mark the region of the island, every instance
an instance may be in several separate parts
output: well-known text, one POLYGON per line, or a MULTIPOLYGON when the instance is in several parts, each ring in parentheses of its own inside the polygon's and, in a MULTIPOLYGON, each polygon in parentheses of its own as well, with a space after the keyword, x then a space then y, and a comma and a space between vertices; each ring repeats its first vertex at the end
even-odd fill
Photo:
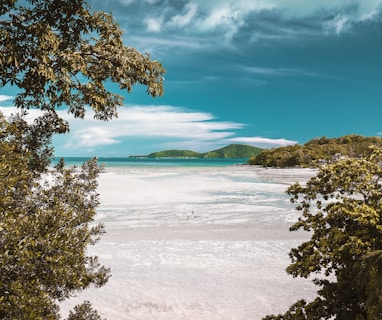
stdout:
POLYGON ((149 155, 131 156, 129 158, 210 158, 214 159, 219 158, 251 158, 256 156, 261 153, 264 149, 248 145, 238 144, 231 144, 222 148, 202 153, 197 152, 189 150, 167 150, 150 153, 149 155))

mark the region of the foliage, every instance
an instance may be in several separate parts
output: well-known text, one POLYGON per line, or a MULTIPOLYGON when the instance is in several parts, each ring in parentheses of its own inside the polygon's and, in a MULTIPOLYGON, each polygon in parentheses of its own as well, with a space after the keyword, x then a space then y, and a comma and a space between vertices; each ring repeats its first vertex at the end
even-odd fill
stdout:
MULTIPOLYGON (((0 121, 0 153, 1 157, 0 166, 0 319, 58 319, 58 309, 57 302, 68 298, 73 292, 87 288, 92 284, 102 286, 108 279, 108 270, 98 264, 97 257, 86 256, 86 247, 95 243, 103 231, 102 225, 92 225, 98 200, 98 196, 96 192, 99 169, 94 159, 84 164, 80 171, 73 168, 65 168, 62 160, 49 172, 33 165, 41 159, 47 157, 45 144, 30 145, 28 136, 30 128, 22 118, 16 117, 9 122, 2 117, 0 121)), ((49 137, 42 127, 35 126, 32 135, 49 137)))
POLYGON ((63 1, 59 0, 38 0, 14 1, 8 0, 0 4, 0 82, 0 86, 11 85, 16 86, 20 91, 15 100, 15 105, 26 109, 35 107, 45 110, 52 110, 61 106, 68 106, 70 111, 76 117, 83 117, 86 105, 91 106, 97 118, 106 120, 116 116, 118 107, 123 103, 122 97, 107 90, 104 85, 106 81, 117 83, 121 89, 131 91, 134 84, 139 83, 145 85, 149 94, 155 97, 163 94, 163 79, 164 69, 158 61, 152 61, 148 55, 139 53, 136 49, 123 46, 122 31, 111 14, 92 10, 84 0, 63 1))
POLYGON ((83 304, 79 305, 74 308, 74 312, 71 311, 69 315, 68 320, 102 320, 101 318, 96 311, 92 308, 90 302, 86 300, 83 304))
MULTIPOLYGON (((18 92, 13 104, 21 109, 21 114, 7 121, 0 114, 0 319, 58 319, 58 303, 76 292, 92 285, 101 286, 108 280, 108 270, 99 264, 96 257, 87 256, 85 248, 95 243, 103 231, 102 226, 94 224, 93 219, 98 201, 96 190, 99 170, 95 159, 85 163, 81 169, 65 168, 63 161, 53 169, 48 168, 54 152, 51 143, 52 134, 68 132, 69 124, 58 116, 56 109, 63 106, 76 117, 84 117, 85 107, 90 106, 94 111, 95 118, 107 120, 117 116, 117 108, 123 104, 123 96, 107 91, 105 83, 116 83, 120 89, 131 92, 134 84, 144 84, 148 94, 154 97, 163 94, 163 75, 165 71, 160 63, 130 47, 125 47, 122 40, 122 31, 111 14, 92 10, 85 0, 19 0, 5 0, 0 3, 0 88, 14 86, 18 92), (36 108, 42 111, 41 115, 31 124, 23 120, 29 108, 36 108)), ((97 315, 86 303, 77 308, 72 318, 97 319, 97 315)))
POLYGON ((364 137, 356 135, 349 135, 343 137, 330 139, 325 137, 310 140, 310 141, 303 145, 298 145, 275 148, 264 150, 258 155, 250 160, 248 164, 257 165, 261 165, 267 167, 289 167, 293 166, 314 167, 321 165, 321 164, 335 161, 342 157, 359 157, 368 151, 368 147, 371 145, 382 146, 382 138, 378 137, 364 137))
POLYGON ((208 158, 249 158, 254 156, 260 153, 262 149, 255 147, 247 145, 236 144, 232 144, 225 147, 207 152, 203 153, 187 150, 166 150, 152 153, 146 156, 150 158, 173 157, 175 158, 178 157, 208 158))
POLYGON ((225 147, 216 150, 210 151, 204 154, 203 155, 204 158, 249 158, 254 156, 258 154, 262 151, 262 149, 255 147, 247 145, 236 144, 232 144, 225 147))
POLYGON ((344 159, 321 168, 316 176, 309 180, 305 186, 294 184, 286 191, 292 196, 291 201, 298 204, 296 209, 303 214, 291 228, 292 231, 302 229, 311 233, 311 239, 291 250, 290 255, 292 262, 287 269, 288 273, 295 277, 302 277, 307 278, 316 275, 313 281, 320 288, 316 299, 309 303, 302 300, 293 305, 288 312, 283 315, 265 317, 266 320, 277 319, 334 319, 341 320, 382 319, 382 187, 381 183, 382 173, 382 148, 372 147, 366 157, 359 159, 344 159))
POLYGON ((198 158, 202 157, 200 153, 188 150, 165 150, 163 151, 155 152, 148 155, 147 157, 150 158, 185 158, 187 157, 198 158))

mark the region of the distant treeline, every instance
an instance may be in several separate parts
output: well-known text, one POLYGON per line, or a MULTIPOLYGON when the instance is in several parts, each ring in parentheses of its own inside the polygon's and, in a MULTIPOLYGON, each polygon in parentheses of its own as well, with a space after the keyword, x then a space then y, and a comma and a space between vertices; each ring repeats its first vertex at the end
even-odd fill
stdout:
POLYGON ((203 153, 187 150, 166 150, 152 153, 148 155, 142 156, 130 156, 132 157, 163 158, 250 158, 255 156, 259 154, 263 149, 247 145, 237 144, 232 144, 225 147, 207 152, 203 153))
POLYGON ((297 145, 268 149, 266 149, 256 156, 251 158, 248 163, 254 165, 261 165, 267 167, 290 167, 294 166, 309 167, 314 167, 321 164, 332 162, 344 157, 359 157, 366 153, 371 145, 382 146, 382 138, 378 137, 365 137, 357 135, 348 135, 338 138, 330 138, 324 137, 313 139, 303 145, 297 145))

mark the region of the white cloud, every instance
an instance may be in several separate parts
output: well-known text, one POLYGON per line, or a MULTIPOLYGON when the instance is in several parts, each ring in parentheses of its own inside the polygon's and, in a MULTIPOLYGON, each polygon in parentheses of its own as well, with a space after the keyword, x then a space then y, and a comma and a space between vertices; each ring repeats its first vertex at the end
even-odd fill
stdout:
POLYGON ((119 0, 120 3, 127 6, 128 5, 129 5, 135 2, 135 0, 119 0))
MULTIPOLYGON (((75 133, 75 137, 79 147, 93 148, 93 147, 101 145, 102 146, 120 143, 117 139, 113 139, 113 135, 108 128, 94 126, 88 128, 79 130, 75 133)), ((68 145, 72 146, 72 141, 68 145)))
MULTIPOLYGON (((19 113, 20 113, 20 109, 17 108, 13 106, 11 107, 0 107, 0 113, 1 113, 7 118, 11 116, 11 115, 15 115, 19 113)), ((35 119, 42 114, 42 111, 38 109, 29 109, 27 115, 23 118, 29 123, 33 123, 34 119, 35 119)))
POLYGON ((236 12, 232 11, 229 7, 221 7, 223 8, 218 8, 211 11, 206 18, 198 20, 198 25, 199 29, 209 30, 214 29, 219 26, 234 27, 236 22, 238 21, 237 16, 238 12, 236 12))
POLYGON ((167 106, 150 106, 146 107, 138 106, 132 106, 123 108, 119 110, 119 117, 108 123, 95 120, 92 117, 91 112, 88 112, 85 119, 70 119, 71 117, 65 113, 60 114, 65 118, 70 121, 71 129, 66 145, 66 149, 81 148, 90 149, 95 147, 113 144, 118 144, 122 140, 137 137, 137 138, 186 140, 213 141, 229 138, 235 134, 235 130, 241 129, 245 126, 241 123, 222 121, 216 121, 212 114, 201 112, 189 111, 182 108, 167 106))
POLYGON ((147 18, 145 21, 147 26, 147 30, 151 32, 160 32, 162 28, 162 20, 161 18, 157 19, 153 18, 147 18))
MULTIPOLYGON (((219 121, 210 113, 188 110, 180 107, 166 106, 128 106, 119 110, 119 117, 108 122, 94 120, 91 109, 87 111, 84 119, 75 119, 64 110, 57 110, 59 116, 70 122, 71 133, 58 137, 61 145, 57 146, 63 156, 68 153, 82 155, 92 152, 97 149, 102 151, 103 147, 114 145, 123 145, 124 140, 133 141, 137 139, 148 141, 156 141, 156 145, 161 148, 174 148, 189 149, 199 151, 208 151, 230 143, 243 143, 265 148, 283 146, 296 144, 298 142, 282 138, 274 139, 259 137, 238 137, 240 130, 244 128, 246 124, 227 121, 219 121)), ((8 116, 19 111, 15 107, 0 107, 0 112, 8 116)), ((41 114, 41 110, 30 110, 27 119, 30 123, 41 114)))
POLYGON ((171 26, 182 28, 191 23, 197 12, 197 8, 196 4, 188 3, 185 8, 186 12, 185 14, 179 14, 174 16, 170 19, 169 24, 171 26))
POLYGON ((0 102, 11 100, 15 99, 14 98, 13 96, 4 95, 0 95, 0 102))
POLYGON ((296 69, 280 68, 274 68, 260 67, 256 67, 242 66, 241 69, 250 73, 255 74, 261 75, 278 76, 296 75, 296 73, 300 73, 300 70, 296 69))
POLYGON ((156 55, 162 51, 171 51, 175 48, 179 49, 179 48, 195 50, 205 49, 214 45, 211 43, 206 43, 203 39, 195 37, 189 37, 185 38, 180 36, 176 36, 166 37, 167 36, 155 37, 148 36, 142 37, 133 36, 128 38, 129 42, 139 49, 144 52, 156 52, 156 55))
POLYGON ((242 143, 249 144, 264 148, 278 147, 291 145, 295 145, 298 141, 288 140, 283 138, 275 139, 261 137, 255 136, 257 137, 240 137, 230 138, 229 141, 233 143, 242 143))
POLYGON ((234 2, 222 1, 210 7, 208 0, 206 3, 200 2, 198 3, 203 12, 194 20, 193 29, 198 31, 200 33, 219 32, 222 36, 226 43, 229 43, 238 31, 245 23, 245 18, 252 9, 250 7, 244 8, 240 6, 241 2, 234 2))
POLYGON ((382 0, 324 0, 316 1, 294 0, 273 0, 277 4, 277 8, 285 18, 292 20, 309 19, 321 26, 323 32, 330 34, 340 34, 349 31, 355 25, 360 23, 380 21, 382 12, 382 0))
POLYGON ((269 67, 247 66, 243 65, 241 66, 237 66, 236 69, 250 74, 264 76, 276 76, 281 77, 294 76, 307 77, 328 78, 332 79, 334 78, 318 73, 312 72, 297 68, 285 68, 275 67, 273 68, 269 67))
POLYGON ((381 10, 382 0, 323 0, 317 1, 295 0, 270 0, 269 2, 274 4, 274 7, 282 11, 284 15, 295 18, 308 17, 318 17, 333 14, 343 14, 348 16, 354 21, 358 21, 362 18, 369 16, 370 13, 376 10, 381 10))
POLYGON ((191 0, 190 2, 197 4, 199 7, 208 12, 212 12, 221 10, 221 8, 232 8, 232 10, 241 12, 256 11, 270 10, 274 9, 277 5, 276 1, 268 0, 218 0, 220 1, 212 0, 191 0))
MULTIPOLYGON (((173 48, 184 49, 203 50, 207 48, 218 48, 223 47, 234 48, 240 43, 254 44, 260 42, 293 41, 328 35, 337 35, 351 31, 354 26, 361 23, 371 23, 382 19, 382 0, 261 0, 190 0, 182 2, 173 2, 162 0, 156 0, 149 5, 144 1, 135 1, 135 5, 132 20, 128 25, 140 26, 139 35, 134 37, 134 32, 129 32, 127 40, 141 51, 150 52, 158 56, 168 51, 172 52, 173 48), (155 33, 157 37, 153 37, 143 31, 155 33)), ((126 16, 120 17, 126 20, 126 16)), ((119 12, 115 12, 117 17, 119 12)))
POLYGON ((326 32, 330 33, 334 31, 335 34, 339 34, 349 29, 351 25, 351 23, 348 18, 348 17, 341 15, 337 15, 335 18, 325 23, 324 28, 328 31, 326 32))
MULTIPOLYGON (((131 4, 139 2, 143 3, 147 4, 146 3, 150 5, 160 2, 162 0, 118 0, 118 2, 124 5, 131 5, 131 4)), ((116 1, 114 0, 108 0, 111 1, 116 1)))
MULTIPOLYGON (((380 19, 382 7, 382 0, 322 0, 318 1, 296 0, 222 0, 218 1, 198 0, 190 0, 188 6, 197 6, 201 14, 194 18, 194 28, 200 31, 212 31, 220 29, 232 36, 242 26, 246 24, 248 18, 255 19, 256 15, 260 15, 266 12, 271 12, 280 16, 283 22, 290 21, 297 21, 303 19, 310 19, 311 22, 315 22, 322 27, 325 32, 330 31, 338 34, 347 30, 355 23, 380 19)), ((278 25, 283 30, 285 26, 278 25)))

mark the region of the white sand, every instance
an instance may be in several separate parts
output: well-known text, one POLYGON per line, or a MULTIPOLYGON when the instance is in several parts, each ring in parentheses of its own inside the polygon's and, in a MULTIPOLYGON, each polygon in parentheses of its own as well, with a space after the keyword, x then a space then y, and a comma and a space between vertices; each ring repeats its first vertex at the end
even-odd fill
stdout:
POLYGON ((289 305, 301 298, 312 298, 316 290, 309 281, 293 278, 285 273, 285 269, 289 263, 288 251, 308 237, 303 233, 291 233, 287 229, 298 216, 284 191, 292 181, 306 181, 314 172, 300 169, 284 170, 258 168, 247 166, 235 166, 226 168, 152 168, 114 169, 100 176, 101 205, 97 219, 105 223, 107 233, 97 245, 91 248, 91 253, 97 254, 104 265, 111 267, 112 277, 104 287, 85 291, 63 305, 63 316, 76 304, 86 299, 91 301, 100 314, 110 320, 133 319, 210 320, 221 319, 238 320, 259 319, 268 314, 286 311, 289 305))

